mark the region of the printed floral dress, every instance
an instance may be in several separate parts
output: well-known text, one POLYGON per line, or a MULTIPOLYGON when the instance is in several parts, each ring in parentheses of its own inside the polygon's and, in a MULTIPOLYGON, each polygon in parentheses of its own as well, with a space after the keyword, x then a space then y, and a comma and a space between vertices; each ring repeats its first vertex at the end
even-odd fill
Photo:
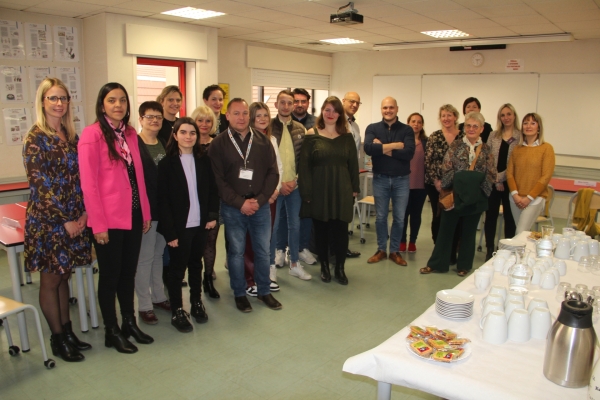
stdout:
POLYGON ((62 142, 58 136, 50 137, 34 125, 26 137, 23 150, 23 158, 30 189, 30 198, 27 208, 24 235, 24 257, 26 270, 60 274, 68 273, 72 267, 91 264, 91 241, 89 229, 85 229, 82 234, 71 239, 63 224, 69 221, 77 221, 85 212, 78 165, 77 138, 74 143, 62 142))

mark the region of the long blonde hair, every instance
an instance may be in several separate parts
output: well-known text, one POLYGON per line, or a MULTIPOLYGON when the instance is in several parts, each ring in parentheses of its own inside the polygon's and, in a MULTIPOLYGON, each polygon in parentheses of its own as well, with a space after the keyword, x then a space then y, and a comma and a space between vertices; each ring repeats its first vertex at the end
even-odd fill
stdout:
POLYGON ((521 131, 520 124, 516 110, 512 104, 506 103, 501 106, 498 111, 497 115, 497 119, 496 130, 494 134, 494 138, 501 138, 503 130, 504 130, 504 126, 501 119, 501 115, 503 108, 507 108, 511 110, 514 116, 514 120, 512 128, 517 131, 521 131))
MULTIPOLYGON (((39 86, 36 92, 35 104, 36 116, 36 126, 47 135, 52 136, 56 135, 58 133, 48 124, 44 109, 44 98, 47 91, 55 86, 63 89, 68 96, 70 96, 69 91, 65 84, 59 78, 45 78, 39 86)), ((74 142, 77 135, 73 121, 70 103, 66 104, 66 112, 61 119, 61 124, 66 131, 67 140, 72 143, 74 142)))
POLYGON ((209 135, 215 134, 217 127, 216 118, 214 112, 207 106, 203 105, 196 108, 191 115, 191 117, 195 123, 198 117, 202 117, 209 118, 212 122, 212 126, 209 135))

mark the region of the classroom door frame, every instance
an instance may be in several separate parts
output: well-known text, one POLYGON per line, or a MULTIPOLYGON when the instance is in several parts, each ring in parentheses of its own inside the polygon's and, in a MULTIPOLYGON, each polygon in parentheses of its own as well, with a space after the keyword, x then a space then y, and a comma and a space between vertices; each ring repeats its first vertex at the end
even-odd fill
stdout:
POLYGON ((149 58, 143 57, 137 57, 136 64, 139 65, 150 65, 155 66, 174 67, 178 68, 178 72, 179 88, 183 96, 179 113, 179 116, 182 117, 186 116, 186 62, 182 60, 160 59, 149 58))

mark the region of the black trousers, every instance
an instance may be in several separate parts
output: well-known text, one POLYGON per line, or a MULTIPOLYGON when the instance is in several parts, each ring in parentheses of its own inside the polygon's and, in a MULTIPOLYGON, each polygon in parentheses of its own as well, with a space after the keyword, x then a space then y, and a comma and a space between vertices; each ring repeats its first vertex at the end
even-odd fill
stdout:
MULTIPOLYGON (((432 220, 431 227, 432 237, 434 244, 436 244, 440 227, 441 219, 441 212, 439 208, 439 193, 434 185, 425 184, 426 189, 428 197, 429 197, 432 210, 432 220)), ((457 223, 453 238, 452 245, 450 249, 451 259, 453 262, 457 256, 457 252, 461 235, 462 223, 457 223)))
POLYGON ((118 299, 121 310, 121 314, 125 316, 134 314, 134 299, 135 277, 143 232, 143 221, 141 209, 132 211, 132 230, 108 229, 109 243, 102 245, 93 240, 97 255, 99 271, 98 288, 98 301, 105 326, 111 328, 118 325, 115 304, 115 294, 118 299))
POLYGON ((491 193, 488 199, 488 210, 486 211, 485 226, 485 236, 487 249, 493 251, 495 244, 495 239, 500 203, 503 207, 504 233, 506 238, 511 238, 515 236, 516 226, 512 213, 509 199, 510 195, 508 185, 505 181, 504 184, 504 191, 498 191, 494 185, 491 193))
POLYGON ((324 261, 329 259, 328 249, 331 248, 335 254, 336 260, 336 264, 340 265, 344 265, 349 242, 348 231, 348 222, 336 220, 321 221, 313 218, 313 221, 317 253, 319 260, 324 261))
POLYGON ((421 217, 424 204, 427 194, 426 189, 410 189, 409 198, 405 214, 401 243, 407 243, 407 228, 410 223, 410 238, 409 243, 416 243, 421 224, 421 217))
POLYGON ((201 294, 202 272, 202 266, 201 259, 203 255, 206 243, 208 231, 202 227, 186 228, 182 235, 178 239, 178 247, 169 247, 170 260, 169 269, 168 290, 171 307, 173 314, 178 308, 182 308, 182 289, 181 282, 185 275, 186 268, 188 269, 188 273, 190 293, 190 301, 200 300, 201 294))

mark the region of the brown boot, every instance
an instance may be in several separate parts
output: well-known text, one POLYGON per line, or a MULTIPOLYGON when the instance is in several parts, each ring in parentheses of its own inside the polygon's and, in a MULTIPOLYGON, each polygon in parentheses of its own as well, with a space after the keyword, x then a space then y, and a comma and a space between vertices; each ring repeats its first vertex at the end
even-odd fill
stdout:
POLYGON ((373 256, 368 259, 367 263, 376 263, 382 260, 387 259, 387 253, 384 251, 378 250, 373 256))

